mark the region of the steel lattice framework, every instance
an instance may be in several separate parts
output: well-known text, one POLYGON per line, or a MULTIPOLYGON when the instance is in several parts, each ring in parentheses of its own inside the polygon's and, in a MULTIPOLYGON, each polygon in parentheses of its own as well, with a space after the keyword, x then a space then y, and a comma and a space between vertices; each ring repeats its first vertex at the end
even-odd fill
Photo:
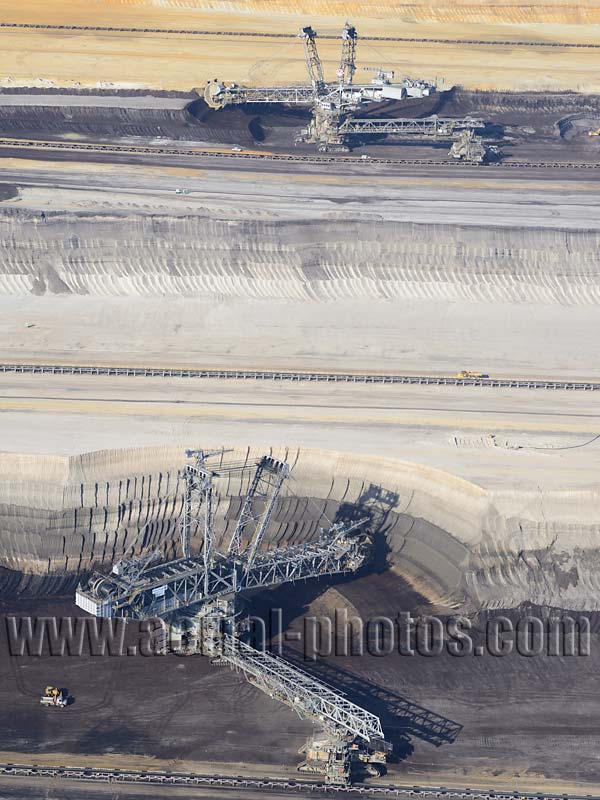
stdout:
POLYGON ((165 617, 184 608, 248 590, 271 587, 288 582, 356 570, 364 563, 370 549, 363 536, 347 536, 365 520, 349 526, 337 524, 324 531, 317 540, 299 545, 266 550, 260 549, 283 484, 289 473, 289 464, 270 456, 264 456, 252 464, 220 464, 218 468, 207 465, 209 458, 217 454, 198 450, 187 450, 186 455, 194 461, 186 464, 182 472, 185 488, 180 526, 183 557, 152 567, 148 556, 117 562, 110 575, 94 573, 88 581, 76 590, 76 604, 95 616, 136 618, 165 617), (243 470, 254 466, 255 471, 245 498, 226 554, 215 551, 212 513, 213 479, 222 474, 243 470), (189 557, 189 538, 203 526, 203 549, 200 557, 189 557))
POLYGON ((349 117, 340 124, 339 131, 344 134, 365 135, 408 135, 412 137, 439 138, 452 137, 455 133, 468 129, 475 129, 484 127, 483 120, 470 118, 450 119, 435 117, 424 119, 395 119, 373 118, 357 118, 349 117))
POLYGON ((309 26, 302 28, 299 35, 303 42, 307 67, 313 90, 313 97, 319 97, 325 93, 325 81, 321 62, 316 45, 316 32, 309 26))
POLYGON ((428 97, 436 87, 426 81, 405 77, 400 83, 392 84, 393 72, 385 72, 382 67, 376 68, 377 77, 368 85, 354 85, 357 33, 354 27, 347 22, 342 30, 340 64, 337 70, 338 84, 326 83, 316 41, 317 35, 311 26, 302 27, 299 36, 302 40, 310 85, 304 86, 270 87, 253 89, 235 84, 226 85, 217 80, 207 83, 204 90, 205 101, 213 108, 221 108, 233 103, 285 103, 310 106, 312 118, 296 137, 296 143, 315 143, 321 152, 349 152, 354 137, 380 135, 432 142, 450 140, 455 142, 449 154, 451 158, 469 163, 483 163, 490 154, 497 153, 496 148, 487 148, 481 139, 472 135, 475 129, 485 130, 485 121, 467 118, 453 119, 440 119, 435 116, 423 119, 354 118, 353 113, 365 103, 389 99, 402 100, 407 97, 428 97))
POLYGON ((86 585, 77 587, 76 604, 93 615, 103 617, 126 617, 138 619, 161 617, 188 606, 251 589, 273 587, 285 583, 356 570, 365 562, 367 555, 362 537, 346 536, 358 524, 348 528, 333 528, 311 543, 259 552, 249 569, 243 560, 238 561, 217 556, 211 567, 207 570, 203 559, 194 558, 180 559, 165 563, 147 570, 133 582, 113 574, 107 576, 95 573, 86 585))
MULTIPOLYGON (((230 85, 210 84, 209 100, 216 107, 239 104, 273 104, 278 103, 310 107, 315 104, 315 91, 312 85, 253 87, 230 85)), ((329 102, 337 106, 346 105, 358 105, 362 102, 379 99, 383 88, 370 84, 358 84, 340 81, 340 83, 323 83, 319 100, 329 102)))
POLYGON ((203 91, 204 98, 211 107, 222 108, 231 104, 260 103, 281 103, 313 107, 317 104, 322 107, 330 106, 339 112, 357 108, 364 103, 384 99, 386 87, 392 87, 395 91, 409 95, 417 88, 428 94, 434 87, 427 82, 404 78, 399 84, 390 84, 390 78, 394 75, 377 68, 378 78, 367 84, 355 84, 357 32, 355 27, 346 22, 341 34, 341 51, 336 83, 326 81, 316 42, 317 34, 310 25, 301 29, 299 36, 303 43, 309 83, 304 85, 252 87, 231 83, 227 84, 216 79, 207 83, 203 91))
POLYGON ((336 691, 271 653, 257 650, 226 633, 218 644, 218 655, 226 660, 229 664, 243 672, 247 679, 267 693, 294 709, 300 717, 309 719, 329 729, 337 735, 359 737, 366 742, 381 742, 385 737, 378 717, 353 703, 336 691))
POLYGON ((238 637, 242 627, 236 619, 236 598, 243 592, 326 575, 357 571, 371 554, 370 540, 363 534, 349 535, 366 523, 366 518, 351 524, 341 522, 323 530, 316 540, 298 545, 267 550, 260 549, 283 484, 289 473, 289 464, 266 455, 253 464, 208 466, 211 454, 201 450, 188 450, 185 454, 195 462, 185 465, 182 474, 186 485, 180 524, 183 558, 151 567, 157 553, 118 562, 109 575, 95 574, 76 589, 76 604, 98 617, 164 618, 198 631, 201 650, 244 672, 245 677, 263 691, 291 707, 302 717, 321 725, 331 737, 326 771, 327 781, 350 781, 350 768, 340 771, 335 755, 342 752, 344 764, 350 765, 350 744, 356 740, 364 743, 353 754, 361 753, 362 762, 381 763, 386 748, 381 723, 378 717, 350 701, 342 694, 271 653, 254 649, 238 637), (216 551, 212 517, 213 479, 221 474, 254 466, 255 470, 226 553, 216 551), (203 525, 203 551, 200 557, 189 557, 190 538, 203 525), (383 746, 384 751, 373 749, 374 744, 383 746))
POLYGON ((346 23, 342 32, 342 47, 339 71, 338 76, 341 87, 352 85, 354 74, 356 70, 355 58, 356 50, 357 33, 356 28, 348 23, 346 23))
POLYGON ((303 86, 267 87, 248 88, 244 87, 234 90, 224 90, 224 97, 227 96, 227 104, 233 104, 257 103, 262 104, 282 103, 294 105, 302 105, 309 106, 314 103, 314 90, 312 86, 303 86))
POLYGON ((244 537, 249 536, 247 564, 251 565, 258 548, 262 542, 266 529, 273 513, 274 507, 284 481, 289 475, 289 464, 265 455, 259 462, 249 491, 245 499, 232 537, 228 549, 228 555, 233 556, 239 555, 244 537))

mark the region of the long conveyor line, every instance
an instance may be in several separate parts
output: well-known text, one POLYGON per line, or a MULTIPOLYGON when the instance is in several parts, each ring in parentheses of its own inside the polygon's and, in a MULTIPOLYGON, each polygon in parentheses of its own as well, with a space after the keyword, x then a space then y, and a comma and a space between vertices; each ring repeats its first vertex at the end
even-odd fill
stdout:
MULTIPOLYGON (((125 27, 109 26, 52 24, 37 23, 0 22, 0 28, 44 30, 82 31, 101 32, 166 34, 180 36, 184 35, 215 37, 272 39, 295 39, 298 35, 289 33, 243 31, 190 29, 125 27)), ((600 49, 600 44, 581 42, 552 42, 540 40, 531 40, 527 41, 463 39, 431 37, 416 37, 361 35, 360 39, 367 41, 428 43, 439 44, 458 44, 519 47, 600 49)), ((321 34, 320 39, 336 39, 340 37, 330 34, 321 34)))
POLYGON ((347 788, 313 781, 238 776, 210 775, 186 772, 174 772, 94 767, 71 767, 11 764, 0 764, 0 777, 15 777, 35 779, 53 779, 78 782, 168 786, 209 787, 245 790, 251 789, 265 792, 274 791, 301 794, 317 793, 343 796, 388 797, 458 798, 464 800, 600 800, 598 796, 578 794, 558 794, 541 791, 525 792, 517 790, 473 789, 465 787, 397 785, 374 785, 356 784, 347 788))
MULTIPOLYGON (((383 158, 371 155, 367 162, 360 157, 304 154, 244 153, 209 150, 198 148, 108 144, 96 143, 45 141, 22 139, 0 138, 0 148, 52 150, 124 154, 247 160, 323 164, 377 164, 405 166, 468 167, 481 170, 482 164, 467 164, 458 160, 443 161, 431 159, 417 159, 383 158)), ((600 168, 600 162, 568 162, 554 161, 546 162, 500 161, 492 166, 503 168, 538 169, 563 169, 594 170, 600 168)))
POLYGON ((324 382, 380 384, 477 386, 485 387, 583 391, 600 390, 600 382, 582 381, 504 378, 462 378, 447 376, 425 376, 394 374, 303 372, 299 371, 232 370, 153 367, 97 366, 45 364, 0 364, 0 373, 56 374, 79 375, 217 379, 238 380, 265 380, 297 382, 324 382))

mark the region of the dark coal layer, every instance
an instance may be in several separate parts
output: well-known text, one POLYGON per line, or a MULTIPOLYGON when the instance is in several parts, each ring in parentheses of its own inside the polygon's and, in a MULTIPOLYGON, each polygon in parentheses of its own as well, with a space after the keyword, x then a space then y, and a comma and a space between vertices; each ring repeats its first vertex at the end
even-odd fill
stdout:
MULTIPOLYGON (((276 145, 293 143, 295 133, 306 124, 310 114, 307 109, 271 105, 232 106, 218 111, 209 108, 195 93, 153 93, 158 96, 189 98, 189 103, 182 111, 132 108, 82 107, 44 107, 44 95, 74 94, 73 90, 32 90, 27 93, 40 97, 40 106, 0 106, 0 125, 4 136, 52 138, 71 134, 100 137, 164 137, 173 139, 242 144, 261 143, 276 145)), ((565 92, 496 92, 472 91, 458 87, 427 98, 388 102, 367 106, 360 111, 361 117, 420 118, 434 114, 453 117, 475 115, 483 117, 486 122, 500 126, 533 127, 538 136, 559 136, 557 124, 563 117, 584 113, 595 114, 600 106, 600 96, 565 92)), ((148 95, 147 91, 88 91, 76 92, 84 96, 99 96, 138 97, 148 95)), ((4 89, 5 94, 23 93, 22 89, 4 89)))

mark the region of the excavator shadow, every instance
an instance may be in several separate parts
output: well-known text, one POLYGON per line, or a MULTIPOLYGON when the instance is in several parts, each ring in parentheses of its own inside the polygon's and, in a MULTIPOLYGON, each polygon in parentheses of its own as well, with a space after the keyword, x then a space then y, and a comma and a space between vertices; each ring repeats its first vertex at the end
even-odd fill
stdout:
MULTIPOLYGON (((387 739, 394 748, 389 760, 394 763, 404 760, 414 752, 413 740, 417 739, 437 747, 454 742, 460 734, 462 725, 347 670, 330 660, 307 660, 300 650, 283 644, 278 637, 276 650, 284 659, 346 695, 351 700, 380 718, 387 739)), ((390 550, 386 535, 396 522, 399 495, 372 483, 361 494, 354 503, 341 503, 333 521, 350 524, 366 518, 364 527, 373 537, 373 556, 367 568, 369 573, 382 573, 389 568, 388 558, 390 550)), ((356 575, 322 578, 294 588, 292 593, 288 587, 271 590, 253 598, 253 610, 266 619, 265 613, 279 604, 286 618, 292 620, 302 617, 316 598, 327 588, 356 580, 356 575)), ((283 642, 288 634, 283 633, 283 642)))
MULTIPOLYGON (((362 528, 370 534, 373 544, 371 556, 367 564, 359 573, 384 573, 389 567, 388 558, 391 551, 385 534, 396 524, 392 515, 400 499, 397 493, 389 491, 378 485, 370 484, 354 503, 343 502, 339 506, 332 520, 327 520, 327 525, 343 523, 349 526, 361 520, 366 520, 362 528)), ((267 622, 273 609, 283 609, 286 620, 293 620, 306 614, 311 603, 330 587, 339 586, 356 580, 357 573, 332 575, 315 578, 306 583, 296 583, 292 591, 288 585, 255 592, 247 609, 257 618, 267 622)), ((264 646, 264 642, 255 639, 254 646, 260 648, 264 646)), ((269 640, 278 631, 270 631, 269 640)))
MULTIPOLYGON (((436 747, 454 742, 462 730, 462 725, 413 702, 407 698, 368 681, 330 661, 305 661, 300 653, 292 648, 284 647, 284 657, 294 661, 315 676, 344 692, 350 699, 380 717, 386 736, 395 749, 390 760, 402 761, 413 753, 412 739, 417 738, 436 747)), ((385 535, 394 524, 393 512, 397 507, 400 499, 398 494, 387 490, 379 485, 372 484, 364 490, 355 503, 341 503, 335 518, 335 522, 343 521, 349 523, 365 517, 369 520, 366 526, 374 535, 374 553, 368 571, 380 573, 387 569, 390 549, 385 535)))
POLYGON ((373 538, 373 555, 368 566, 368 571, 379 573, 388 568, 388 556, 390 549, 385 536, 393 526, 394 522, 392 515, 398 505, 400 498, 399 494, 376 484, 370 484, 353 503, 344 502, 340 504, 333 521, 335 524, 340 523, 350 524, 366 518, 364 528, 369 531, 373 538))
POLYGON ((284 645, 282 654, 285 659, 329 685, 344 693, 348 698, 380 718, 387 739, 393 746, 393 752, 389 760, 393 762, 403 761, 413 753, 412 739, 418 739, 436 747, 455 742, 463 729, 461 724, 413 702, 407 698, 366 680, 336 664, 323 660, 307 662, 299 651, 284 645))

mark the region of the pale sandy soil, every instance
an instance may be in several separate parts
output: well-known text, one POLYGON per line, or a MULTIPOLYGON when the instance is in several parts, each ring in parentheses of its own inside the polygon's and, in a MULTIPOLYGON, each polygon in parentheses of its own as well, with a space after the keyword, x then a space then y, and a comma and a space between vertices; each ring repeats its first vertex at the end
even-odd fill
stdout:
MULTIPOLYGON (((3 375, 0 390, 0 447, 3 452, 73 455, 85 451, 187 442, 245 443, 262 447, 280 446, 321 447, 413 461, 498 490, 578 489, 595 485, 600 464, 600 442, 590 442, 598 430, 600 414, 596 397, 588 392, 517 391, 482 388, 387 386, 202 380, 15 375, 3 375)), ((9 476, 0 459, 0 484, 9 476)))
MULTIPOLYGON (((434 208, 439 220, 456 223, 448 214, 469 211, 473 229, 456 235, 464 263, 456 260, 457 243, 413 229, 408 237, 386 234, 397 249, 382 251, 383 220, 378 223, 377 240, 368 224, 352 240, 335 214, 330 221, 338 230, 326 253, 315 253, 316 262, 329 265, 329 278, 308 292, 320 275, 297 261, 306 248, 296 234, 282 243, 267 230, 262 244, 247 231, 246 242, 228 256, 211 245, 224 239, 208 222, 192 234, 155 234, 148 241, 122 226, 125 212, 132 213, 131 224, 158 210, 171 227, 178 224, 176 214, 205 214, 213 208, 217 218, 258 221, 268 201, 285 222, 292 196, 304 198, 297 210, 313 216, 315 226, 323 216, 318 203, 340 191, 335 182, 288 176, 287 185, 268 173, 259 187, 255 173, 222 174, 206 168, 195 173, 147 167, 120 169, 97 165, 61 165, 61 174, 49 172, 51 165, 21 162, 21 180, 37 184, 45 177, 64 188, 49 191, 43 184, 23 191, 20 199, 8 200, 3 208, 92 210, 115 213, 103 227, 90 219, 80 232, 78 267, 71 264, 73 251, 63 244, 77 229, 73 219, 51 236, 52 225, 35 226, 6 217, 2 230, 5 252, 1 271, 5 295, 0 300, 0 356, 4 361, 244 368, 455 374, 460 369, 480 370, 499 376, 598 379, 597 341, 600 289, 595 268, 597 241, 592 236, 596 184, 523 180, 503 186, 494 179, 423 178, 419 187, 412 178, 377 176, 377 203, 366 203, 373 191, 364 175, 349 176, 345 188, 349 201, 361 194, 365 208, 412 221, 434 208), (161 254, 167 250, 187 264, 191 282, 184 297, 162 289, 158 279, 165 272, 161 254), (49 262, 65 281, 84 286, 83 293, 33 295, 32 278, 49 262), (589 230, 571 237, 568 252, 561 236, 544 238, 542 212, 548 224, 564 227, 569 219, 589 230), (390 269, 372 285, 367 279, 380 258, 390 269), (241 263, 252 281, 236 284, 241 263), (190 187, 192 195, 175 196, 176 186, 190 187), (107 246, 119 236, 124 244, 117 252, 107 246), (217 289, 208 280, 215 270, 219 271, 217 289), (504 220, 501 234, 487 224, 504 220), (509 223, 529 228, 516 235, 509 223), (514 251, 510 264, 500 253, 514 251), (281 184, 295 194, 281 195, 281 184), (370 263, 359 260, 364 249, 370 263), (478 240, 477 224, 485 234, 478 240)), ((6 160, 5 180, 16 180, 18 162, 6 160)), ((237 227, 226 226, 231 239, 237 227)), ((336 214, 341 206, 329 203, 336 214)))
POLYGON ((416 23, 506 24, 560 23, 571 25, 600 22, 600 3, 596 0, 541 0, 527 4, 509 0, 415 0, 406 3, 401 0, 362 0, 356 3, 349 0, 241 0, 234 2, 207 0, 61 0, 51 5, 39 0, 28 0, 16 6, 6 0, 2 0, 0 8, 6 21, 59 23, 61 13, 75 24, 90 24, 90 15, 96 25, 111 25, 117 17, 125 25, 135 26, 143 21, 153 28, 160 22, 162 27, 184 27, 183 22, 198 24, 212 20, 229 14, 237 15, 245 29, 256 29, 265 18, 275 22, 296 16, 307 15, 324 20, 352 16, 353 20, 360 20, 364 23, 387 25, 390 20, 405 24, 416 23))
MULTIPOLYGON (((28 1, 17 6, 4 0, 0 4, 0 21, 11 22, 181 29, 261 31, 294 33, 301 25, 310 23, 322 33, 337 33, 348 16, 364 35, 482 39, 480 40, 600 42, 600 3, 594 0, 584 3, 545 2, 525 6, 514 3, 387 3, 309 2, 295 3, 215 3, 178 0, 159 2, 86 2, 79 0, 49 4, 28 1)), ((251 40, 153 34, 94 33, 0 29, 0 82, 30 85, 41 79, 63 85, 94 86, 101 82, 168 89, 188 89, 214 77, 260 85, 304 81, 306 77, 300 42, 293 40, 251 40)), ((366 42, 359 45, 358 60, 361 66, 385 65, 398 71, 428 78, 444 77, 446 85, 459 84, 471 87, 494 88, 600 90, 596 50, 555 50, 551 48, 501 48, 493 46, 366 42)), ((333 76, 340 49, 336 41, 320 40, 320 51, 329 77, 333 76)), ((369 74, 359 71, 356 78, 365 80, 369 74)))

